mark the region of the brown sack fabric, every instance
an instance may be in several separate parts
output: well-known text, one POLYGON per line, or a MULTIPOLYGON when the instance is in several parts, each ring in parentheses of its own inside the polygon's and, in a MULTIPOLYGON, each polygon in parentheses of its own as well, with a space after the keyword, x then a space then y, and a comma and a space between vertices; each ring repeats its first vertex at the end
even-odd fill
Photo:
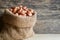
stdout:
POLYGON ((8 10, 6 9, 4 16, 4 19, 3 19, 5 23, 6 23, 17 26, 18 27, 30 27, 34 26, 34 25, 36 21, 36 12, 35 15, 31 16, 32 17, 26 16, 28 17, 22 17, 16 16, 8 10))
POLYGON ((33 16, 29 17, 29 16, 24 17, 14 16, 16 15, 12 14, 12 12, 10 12, 7 8, 4 13, 3 19, 4 25, 4 30, 2 32, 2 36, 4 40, 22 40, 30 37, 34 35, 33 28, 33 27, 36 22, 36 12, 33 16))

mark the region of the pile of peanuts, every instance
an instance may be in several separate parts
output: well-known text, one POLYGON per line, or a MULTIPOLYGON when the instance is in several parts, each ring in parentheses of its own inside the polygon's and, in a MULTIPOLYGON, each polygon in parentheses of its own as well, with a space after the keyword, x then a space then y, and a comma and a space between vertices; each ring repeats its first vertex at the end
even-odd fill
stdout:
POLYGON ((21 5, 17 7, 11 7, 9 10, 13 13, 18 16, 18 15, 21 16, 33 16, 34 14, 34 10, 26 7, 27 6, 23 6, 21 5))

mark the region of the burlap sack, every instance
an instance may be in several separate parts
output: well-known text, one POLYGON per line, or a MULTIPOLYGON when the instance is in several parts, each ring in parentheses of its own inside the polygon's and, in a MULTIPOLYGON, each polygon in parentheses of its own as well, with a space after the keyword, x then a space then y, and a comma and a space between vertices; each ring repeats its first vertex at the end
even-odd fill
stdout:
POLYGON ((33 27, 36 21, 36 12, 35 15, 31 16, 32 17, 26 16, 28 17, 21 16, 23 17, 19 16, 21 17, 17 16, 16 16, 11 12, 7 9, 6 10, 4 14, 4 19, 3 19, 5 23, 6 23, 17 26, 18 27, 33 27))
POLYGON ((33 28, 16 28, 11 25, 7 24, 5 24, 3 31, 0 33, 2 33, 0 37, 2 37, 2 39, 7 40, 23 40, 28 38, 34 35, 33 28))
POLYGON ((7 9, 6 9, 4 13, 3 19, 4 25, 6 29, 7 31, 8 29, 7 33, 8 31, 7 35, 10 35, 11 37, 8 36, 8 37, 4 34, 6 37, 5 39, 8 40, 6 39, 10 40, 8 39, 14 40, 12 39, 17 40, 22 39, 20 40, 28 38, 34 35, 33 28, 34 25, 36 21, 36 13, 32 16, 31 17, 27 16, 28 17, 17 16, 15 15, 7 9))

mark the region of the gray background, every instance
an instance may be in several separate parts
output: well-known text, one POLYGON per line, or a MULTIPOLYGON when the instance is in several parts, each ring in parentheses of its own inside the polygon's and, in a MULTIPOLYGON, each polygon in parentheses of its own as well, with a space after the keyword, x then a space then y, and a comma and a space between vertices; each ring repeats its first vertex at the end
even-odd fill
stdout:
POLYGON ((47 33, 45 34, 53 34, 51 33, 55 34, 58 33, 56 34, 60 34, 60 0, 0 0, 0 27, 4 26, 2 24, 1 16, 3 13, 5 8, 8 8, 12 6, 17 6, 21 4, 26 6, 30 8, 33 8, 37 13, 37 21, 35 27, 34 25, 34 29, 35 33, 41 34, 39 33, 43 34, 47 33))

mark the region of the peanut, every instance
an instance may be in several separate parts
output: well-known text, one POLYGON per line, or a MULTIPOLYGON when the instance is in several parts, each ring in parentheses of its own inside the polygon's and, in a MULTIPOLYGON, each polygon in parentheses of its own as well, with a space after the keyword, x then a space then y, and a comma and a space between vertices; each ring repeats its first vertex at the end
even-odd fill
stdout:
POLYGON ((16 16, 18 16, 18 13, 15 13, 16 16))
POLYGON ((33 9, 29 9, 25 6, 20 5, 19 7, 13 7, 9 10, 12 12, 16 15, 19 16, 17 15, 24 16, 32 16, 34 14, 34 10, 33 9))

